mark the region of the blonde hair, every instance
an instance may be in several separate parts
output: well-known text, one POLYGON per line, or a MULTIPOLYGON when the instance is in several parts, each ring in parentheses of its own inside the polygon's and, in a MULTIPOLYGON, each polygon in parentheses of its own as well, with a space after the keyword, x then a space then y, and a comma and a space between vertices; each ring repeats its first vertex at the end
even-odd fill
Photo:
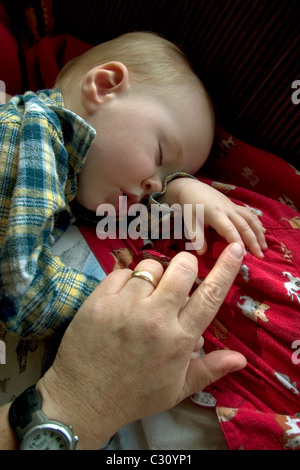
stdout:
POLYGON ((97 66, 113 61, 117 61, 122 63, 127 67, 132 83, 145 85, 150 93, 154 88, 156 92, 159 90, 178 91, 178 87, 192 85, 205 90, 200 80, 194 72, 188 60, 179 47, 169 41, 154 33, 148 32, 132 32, 123 35, 94 47, 82 55, 68 63, 62 70, 57 78, 55 86, 59 87, 63 92, 76 83, 80 82, 88 71, 97 66))

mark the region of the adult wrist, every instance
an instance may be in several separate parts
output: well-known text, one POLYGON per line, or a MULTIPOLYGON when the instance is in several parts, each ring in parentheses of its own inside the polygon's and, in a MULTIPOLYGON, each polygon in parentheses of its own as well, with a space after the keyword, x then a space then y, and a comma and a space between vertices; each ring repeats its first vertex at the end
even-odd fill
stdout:
POLYGON ((71 392, 67 399, 64 392, 64 387, 51 386, 47 378, 42 377, 36 385, 36 390, 40 393, 42 400, 42 406, 41 410, 48 419, 61 421, 60 422, 71 427, 78 440, 76 448, 77 450, 84 449, 83 444, 83 427, 84 419, 79 417, 80 409, 74 405, 74 400, 71 392))
POLYGON ((9 422, 9 410, 12 403, 8 403, 0 407, 0 450, 17 450, 19 447, 15 434, 9 422))
POLYGON ((75 450, 78 439, 74 434, 71 427, 58 420, 49 419, 43 412, 42 407, 42 398, 40 393, 34 385, 25 390, 11 403, 8 414, 9 424, 15 435, 18 445, 21 450, 75 450))
POLYGON ((58 420, 72 427, 73 432, 79 439, 75 450, 98 450, 105 444, 116 431, 116 429, 112 429, 110 420, 108 418, 109 412, 107 407, 103 407, 103 413, 102 415, 91 406, 83 393, 77 393, 76 389, 76 385, 68 386, 66 382, 57 381, 54 373, 50 370, 37 383, 36 388, 42 396, 43 403, 42 408, 42 412, 50 419, 58 420))

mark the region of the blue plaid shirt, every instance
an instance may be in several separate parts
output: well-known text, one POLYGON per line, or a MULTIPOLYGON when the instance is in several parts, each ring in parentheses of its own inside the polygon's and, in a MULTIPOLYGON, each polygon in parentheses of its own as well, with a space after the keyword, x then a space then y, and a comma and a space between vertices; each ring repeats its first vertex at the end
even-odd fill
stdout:
POLYGON ((88 150, 95 136, 95 131, 89 124, 70 111, 64 108, 60 90, 42 90, 36 94, 31 92, 12 98, 8 104, 0 106, 0 270, 0 320, 7 329, 23 337, 35 337, 50 336, 59 331, 63 331, 85 299, 98 284, 97 280, 78 272, 63 264, 59 258, 54 256, 51 247, 74 220, 69 203, 74 199, 77 188, 77 176, 82 168, 88 150))

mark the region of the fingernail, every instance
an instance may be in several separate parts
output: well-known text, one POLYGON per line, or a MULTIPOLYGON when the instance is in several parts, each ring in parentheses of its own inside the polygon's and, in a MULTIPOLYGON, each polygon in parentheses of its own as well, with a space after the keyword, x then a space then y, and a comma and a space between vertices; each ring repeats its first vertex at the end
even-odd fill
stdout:
POLYGON ((240 259, 243 255, 244 254, 244 250, 242 246, 238 243, 233 243, 230 247, 229 252, 233 258, 234 257, 236 259, 240 259))

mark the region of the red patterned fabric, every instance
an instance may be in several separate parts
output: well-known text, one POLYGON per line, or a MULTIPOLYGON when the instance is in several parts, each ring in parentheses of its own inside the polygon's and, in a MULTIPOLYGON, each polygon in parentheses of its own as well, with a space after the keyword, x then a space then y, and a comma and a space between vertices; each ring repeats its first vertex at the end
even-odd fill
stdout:
MULTIPOLYGON (((300 207, 300 173, 284 161, 275 156, 248 145, 220 130, 219 135, 219 153, 214 157, 213 166, 215 174, 208 182, 239 204, 246 204, 256 211, 267 230, 266 235, 268 247, 263 260, 259 260, 249 253, 245 256, 242 268, 216 318, 205 333, 205 352, 227 348, 240 351, 247 357, 248 365, 244 370, 227 376, 205 390, 216 400, 216 409, 223 432, 230 449, 300 449, 300 207), (216 183, 215 175, 220 177, 221 182, 216 183)), ((173 239, 157 241, 151 250, 145 249, 141 240, 112 240, 100 241, 96 235, 95 227, 80 227, 94 253, 107 273, 117 268, 133 267, 144 257, 158 258, 167 266, 171 257, 184 247, 183 243, 173 239)), ((205 255, 199 258, 199 280, 205 277, 227 244, 213 229, 206 232, 209 247, 205 255)))

